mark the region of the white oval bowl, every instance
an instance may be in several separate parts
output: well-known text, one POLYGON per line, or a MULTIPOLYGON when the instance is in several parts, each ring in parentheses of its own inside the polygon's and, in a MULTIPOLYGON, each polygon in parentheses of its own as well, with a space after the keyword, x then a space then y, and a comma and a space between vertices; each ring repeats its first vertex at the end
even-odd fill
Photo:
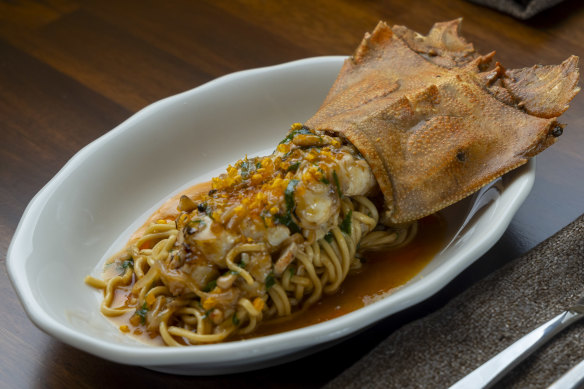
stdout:
POLYGON ((387 297, 356 311, 326 322, 292 331, 243 341, 178 348, 148 346, 124 334, 99 313, 100 293, 84 284, 83 279, 88 274, 99 275, 103 261, 122 247, 130 236, 165 199, 195 183, 207 180, 244 155, 269 154, 293 122, 304 122, 317 110, 335 79, 345 57, 332 56, 306 59, 269 67, 244 71, 222 77, 189 91, 164 99, 145 108, 117 127, 79 151, 31 201, 23 214, 8 251, 7 260, 8 273, 28 315, 39 328, 68 344, 108 360, 172 373, 193 375, 229 373, 260 368, 290 360, 326 347, 396 312, 422 301, 435 293, 489 249, 501 236, 533 185, 535 170, 534 161, 508 174, 479 193, 443 211, 449 227, 448 243, 416 277, 387 297))

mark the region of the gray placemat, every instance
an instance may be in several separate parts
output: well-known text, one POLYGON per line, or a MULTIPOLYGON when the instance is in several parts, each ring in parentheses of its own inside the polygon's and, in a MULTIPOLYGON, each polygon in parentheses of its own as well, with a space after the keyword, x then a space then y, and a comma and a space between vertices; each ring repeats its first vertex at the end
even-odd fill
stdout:
MULTIPOLYGON (((584 294, 584 214, 552 237, 542 243, 525 255, 509 263, 477 283, 434 313, 399 329, 358 362, 328 384, 329 388, 444 388, 451 385, 528 332, 554 317, 584 294)), ((500 387, 535 388, 546 387, 584 357, 584 322, 575 324, 560 334, 535 354, 524 361, 501 381, 500 387)))
POLYGON ((512 15, 517 18, 522 19, 527 19, 542 11, 560 3, 564 0, 470 0, 468 1, 487 6, 512 15))

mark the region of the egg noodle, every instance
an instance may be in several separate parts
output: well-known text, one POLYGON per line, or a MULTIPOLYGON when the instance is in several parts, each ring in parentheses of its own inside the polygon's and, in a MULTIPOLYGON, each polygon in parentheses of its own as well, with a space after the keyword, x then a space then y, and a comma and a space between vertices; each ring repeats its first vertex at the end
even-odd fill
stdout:
POLYGON ((286 320, 304 311, 327 294, 336 292, 349 273, 361 267, 360 252, 394 249, 409 243, 416 233, 417 223, 390 227, 379 224, 380 214, 374 200, 376 190, 366 163, 352 146, 337 138, 312 132, 296 124, 272 156, 240 161, 225 174, 213 181, 213 190, 199 198, 181 198, 178 217, 153 222, 123 250, 109 259, 104 268, 104 280, 88 276, 85 283, 105 291, 100 310, 107 317, 128 316, 127 323, 119 327, 124 332, 147 333, 152 337, 160 336, 166 345, 175 346, 220 342, 237 335, 252 334, 262 322, 286 320), (357 180, 364 183, 355 188, 357 180))

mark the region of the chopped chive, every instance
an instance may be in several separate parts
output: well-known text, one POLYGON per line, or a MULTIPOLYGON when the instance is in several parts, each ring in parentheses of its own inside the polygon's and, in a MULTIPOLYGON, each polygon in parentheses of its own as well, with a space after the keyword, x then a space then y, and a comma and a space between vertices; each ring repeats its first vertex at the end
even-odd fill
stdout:
POLYGON ((216 280, 211 280, 213 281, 208 282, 206 286, 203 289, 204 292, 209 292, 216 288, 216 280))
POLYGON ((290 165, 287 170, 289 172, 296 172, 298 169, 301 163, 302 162, 298 161, 290 165))
POLYGON ((251 162, 246 159, 240 163, 240 169, 242 178, 246 179, 247 178, 249 177, 252 166, 250 166, 251 162))
POLYGON ((289 212, 288 214, 284 215, 278 214, 274 215, 274 218, 276 222, 285 226, 289 228, 292 234, 296 233, 301 232, 301 230, 299 226, 295 223, 290 214, 289 212))
POLYGON ((189 222, 186 229, 186 234, 191 235, 198 231, 199 228, 203 229, 206 225, 206 224, 203 220, 199 219, 196 219, 189 222))
POLYGON ((265 286, 266 290, 268 290, 276 283, 273 273, 269 273, 265 280, 265 286))
POLYGON ((274 215, 274 218, 277 223, 284 225, 290 229, 291 233, 296 233, 301 231, 300 227, 295 223, 292 216, 295 206, 294 197, 295 189, 299 181, 297 180, 290 180, 285 191, 285 201, 287 209, 285 215, 279 214, 274 215))
POLYGON ((324 170, 322 168, 318 167, 318 171, 322 174, 323 177, 320 180, 320 182, 324 183, 325 185, 329 185, 330 183, 330 182, 326 177, 324 170))
POLYGON ((295 189, 299 182, 300 181, 294 179, 289 182, 285 191, 285 201, 287 208, 288 212, 292 212, 293 211, 295 206, 294 199, 294 195, 295 189))
POLYGON ((295 150, 290 150, 289 152, 285 153, 282 157, 282 161, 286 161, 291 155, 294 151, 295 150))
POLYGON ((335 170, 333 170, 333 177, 337 190, 337 194, 338 192, 339 197, 342 197, 342 192, 341 192, 339 180, 337 174, 335 170))
POLYGON ((146 320, 146 316, 148 311, 148 308, 146 302, 144 302, 142 308, 138 309, 137 309, 135 314, 140 317, 140 320, 141 324, 145 324, 146 320))
POLYGON ((236 314, 233 314, 232 319, 232 323, 236 326, 238 326, 240 324, 240 320, 238 319, 236 314))
POLYGON ((353 211, 349 211, 343 220, 340 226, 341 231, 345 232, 349 236, 351 232, 352 212, 353 211))
POLYGON ((298 134, 312 134, 312 132, 308 129, 304 127, 302 127, 302 128, 298 130, 294 130, 290 131, 286 137, 278 144, 281 144, 286 143, 290 141, 298 134))
POLYGON ((324 237, 324 238, 328 243, 332 243, 333 239, 334 239, 334 235, 333 235, 332 231, 329 231, 324 237))
POLYGON ((124 272, 129 268, 133 268, 134 264, 133 258, 131 256, 130 258, 125 260, 118 266, 120 270, 124 272))

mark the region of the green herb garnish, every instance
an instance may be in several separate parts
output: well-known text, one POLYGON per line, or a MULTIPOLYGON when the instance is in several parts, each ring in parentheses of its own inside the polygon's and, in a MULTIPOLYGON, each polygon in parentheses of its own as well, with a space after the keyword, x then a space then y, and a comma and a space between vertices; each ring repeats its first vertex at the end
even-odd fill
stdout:
POLYGON ((199 219, 196 219, 191 221, 187 224, 191 227, 201 227, 201 228, 205 226, 206 224, 203 220, 199 219))
POLYGON ((268 290, 276 283, 273 273, 269 273, 265 280, 265 286, 266 290, 268 290))
POLYGON ((322 168, 318 167, 318 171, 324 176, 320 179, 320 182, 324 183, 325 185, 329 185, 330 183, 330 182, 326 177, 324 170, 322 168))
POLYGON ((289 182, 285 191, 285 201, 287 209, 289 213, 294 211, 295 206, 294 199, 294 195, 295 189, 299 181, 294 179, 289 182))
POLYGON ((240 170, 242 178, 246 179, 247 178, 249 177, 250 171, 251 170, 253 166, 250 161, 249 161, 246 159, 240 163, 240 170))
POLYGON ((118 262, 118 269, 123 273, 125 273, 128 268, 133 268, 134 264, 133 258, 131 256, 130 258, 125 260, 120 264, 118 262))
POLYGON ((233 314, 232 319, 232 323, 236 326, 238 326, 240 324, 240 320, 238 318, 236 314, 233 314))
POLYGON ((329 231, 324 237, 324 238, 328 243, 332 243, 332 242, 334 238, 333 232, 331 231, 329 231))
POLYGON ((216 288, 216 280, 211 280, 213 281, 208 282, 206 286, 203 289, 204 292, 209 292, 216 288))
POLYGON ((199 228, 204 228, 206 224, 203 220, 199 219, 195 219, 190 221, 187 226, 186 233, 190 235, 194 234, 199 228))
POLYGON ((294 222, 290 213, 289 213, 285 215, 278 214, 274 215, 275 220, 280 224, 281 224, 289 228, 292 234, 296 233, 301 232, 301 230, 299 226, 294 222))
POLYGON ((352 212, 353 211, 349 211, 343 220, 340 226, 341 231, 345 232, 349 236, 351 232, 352 212))
POLYGON ((335 170, 333 170, 333 176, 334 182, 336 186, 337 192, 340 198, 341 196, 342 198, 342 192, 341 192, 339 180, 337 174, 335 170))
POLYGON ((296 172, 298 169, 301 163, 302 162, 298 161, 290 165, 287 170, 289 172, 296 172))
POLYGON ((297 180, 290 180, 285 191, 286 214, 278 214, 274 215, 274 219, 280 224, 284 225, 290 229, 291 233, 296 233, 302 231, 299 227, 294 221, 292 215, 295 208, 294 195, 295 189, 299 181, 297 180))
POLYGON ((146 316, 148 311, 148 308, 146 302, 144 302, 142 308, 136 310, 135 314, 140 317, 141 324, 145 324, 146 320, 146 316))
POLYGON ((298 134, 313 134, 310 130, 304 127, 302 127, 302 128, 298 130, 294 130, 290 131, 288 135, 278 144, 281 144, 286 143, 290 141, 298 134))

